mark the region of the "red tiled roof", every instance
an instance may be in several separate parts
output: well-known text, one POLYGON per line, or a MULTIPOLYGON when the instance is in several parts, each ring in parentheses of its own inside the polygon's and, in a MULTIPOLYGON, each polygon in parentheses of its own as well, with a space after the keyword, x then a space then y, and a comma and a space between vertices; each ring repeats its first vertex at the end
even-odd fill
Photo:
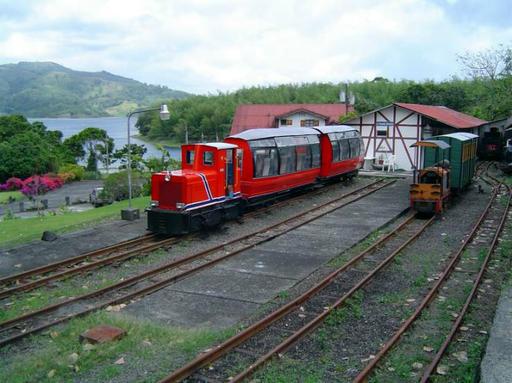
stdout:
MULTIPOLYGON (((339 104, 251 104, 239 105, 236 110, 232 125, 230 134, 233 135, 249 129, 260 128, 271 128, 275 127, 275 121, 278 117, 288 115, 295 111, 297 112, 301 111, 308 112, 327 118, 327 124, 334 124, 338 122, 339 117, 347 113, 347 108, 345 104, 337 103, 339 104)), ((348 111, 353 111, 353 105, 348 105, 348 111)))
POLYGON ((483 124, 487 123, 487 121, 465 114, 443 106, 439 106, 404 103, 394 103, 394 105, 398 106, 423 115, 455 128, 462 129, 477 127, 483 124))

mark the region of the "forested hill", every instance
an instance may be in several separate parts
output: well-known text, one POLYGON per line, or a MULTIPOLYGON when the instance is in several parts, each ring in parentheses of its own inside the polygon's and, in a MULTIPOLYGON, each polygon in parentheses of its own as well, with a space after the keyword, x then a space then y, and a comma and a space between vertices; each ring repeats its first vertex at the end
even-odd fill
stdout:
POLYGON ((21 62, 17 64, 0 65, 0 114, 22 114, 29 117, 79 117, 112 116, 124 115, 127 111, 137 107, 151 105, 160 100, 179 99, 187 97, 189 93, 170 89, 166 87, 144 84, 140 82, 105 72, 88 72, 76 71, 51 62, 21 62))
MULTIPOLYGON (((190 139, 196 141, 202 138, 213 141, 217 137, 224 137, 228 134, 236 107, 241 104, 281 103, 332 103, 339 102, 339 93, 346 85, 341 83, 310 83, 308 84, 290 84, 277 86, 244 88, 234 92, 205 96, 193 96, 183 100, 170 100, 168 104, 172 117, 167 121, 160 121, 157 114, 148 113, 139 118, 137 125, 141 134, 153 139, 170 139, 176 142, 184 142, 186 130, 190 139)), ((486 120, 508 117, 512 110, 512 75, 493 80, 483 78, 468 80, 454 78, 443 82, 426 81, 422 82, 406 81, 390 81, 384 78, 376 78, 371 81, 353 82, 348 85, 349 92, 355 95, 355 108, 357 113, 363 113, 396 102, 404 102, 446 106, 486 120)))

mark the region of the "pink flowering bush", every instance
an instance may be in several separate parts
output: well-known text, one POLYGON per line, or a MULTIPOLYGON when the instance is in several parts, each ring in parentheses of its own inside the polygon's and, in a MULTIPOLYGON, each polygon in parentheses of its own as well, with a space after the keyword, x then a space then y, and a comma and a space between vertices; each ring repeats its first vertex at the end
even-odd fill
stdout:
POLYGON ((15 177, 9 178, 4 184, 0 184, 0 191, 7 191, 20 190, 25 196, 32 197, 43 194, 61 187, 64 183, 64 180, 58 176, 47 174, 42 176, 34 175, 23 180, 15 177))
POLYGON ((0 185, 2 186, 1 190, 11 191, 20 190, 23 186, 23 181, 20 179, 16 177, 10 177, 4 184, 0 185))
POLYGON ((62 179, 58 177, 48 175, 38 176, 40 175, 35 175, 28 178, 23 181, 23 186, 20 191, 26 196, 31 197, 47 193, 49 191, 54 190, 61 187, 64 183, 62 179))

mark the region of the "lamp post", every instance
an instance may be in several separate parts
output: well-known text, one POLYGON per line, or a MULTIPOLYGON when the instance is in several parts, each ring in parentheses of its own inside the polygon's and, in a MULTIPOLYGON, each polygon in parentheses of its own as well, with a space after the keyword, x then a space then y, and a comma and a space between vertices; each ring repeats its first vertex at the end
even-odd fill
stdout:
POLYGON ((122 219, 129 220, 135 219, 139 217, 139 213, 138 209, 132 208, 132 188, 131 165, 131 147, 130 120, 133 115, 146 112, 155 111, 159 111, 160 119, 163 120, 168 120, 170 116, 167 105, 163 104, 158 108, 154 108, 138 109, 128 113, 127 128, 127 165, 128 187, 128 209, 123 209, 121 212, 122 219))

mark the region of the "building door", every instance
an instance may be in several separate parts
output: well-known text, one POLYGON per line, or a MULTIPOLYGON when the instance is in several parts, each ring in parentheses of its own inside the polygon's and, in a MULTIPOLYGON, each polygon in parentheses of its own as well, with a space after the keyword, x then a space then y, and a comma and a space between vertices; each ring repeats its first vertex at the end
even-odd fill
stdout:
POLYGON ((233 197, 233 188, 235 175, 234 174, 234 162, 233 158, 234 154, 234 150, 232 149, 227 149, 226 152, 226 196, 233 197))

